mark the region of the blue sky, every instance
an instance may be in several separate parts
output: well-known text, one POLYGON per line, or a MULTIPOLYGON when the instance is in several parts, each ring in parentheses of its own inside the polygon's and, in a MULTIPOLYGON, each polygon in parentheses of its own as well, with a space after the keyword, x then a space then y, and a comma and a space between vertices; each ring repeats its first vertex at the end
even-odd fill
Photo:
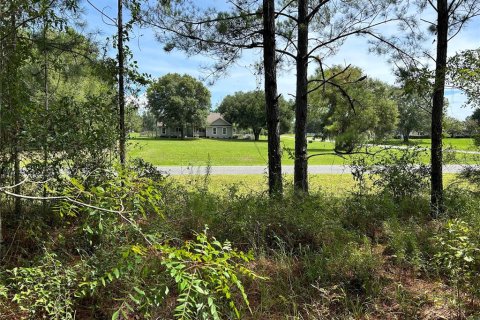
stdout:
MULTIPOLYGON (((163 52, 163 45, 156 41, 153 30, 136 28, 129 44, 137 61, 141 72, 146 72, 157 78, 169 72, 187 73, 199 79, 207 75, 201 67, 209 64, 211 59, 201 56, 188 57, 181 52, 175 51, 169 53, 163 52)), ((361 67, 370 78, 376 78, 393 84, 395 80, 392 70, 392 66, 387 63, 387 58, 369 53, 367 41, 363 38, 353 37, 346 41, 339 51, 334 57, 327 59, 326 64, 351 64, 361 67)), ((223 97, 236 91, 247 91, 263 87, 262 79, 254 75, 253 64, 261 59, 261 51, 245 51, 244 56, 229 70, 227 75, 208 87, 212 95, 212 108, 222 101, 223 97)), ((465 49, 480 48, 480 41, 478 35, 480 28, 480 17, 470 23, 459 35, 450 42, 449 54, 465 49)), ((101 15, 84 0, 83 5, 87 22, 87 30, 101 32, 96 37, 101 43, 106 36, 111 37, 115 32, 115 28, 107 25, 102 19, 101 15)), ((447 89, 445 94, 450 103, 448 114, 462 120, 472 113, 472 108, 464 107, 465 97, 458 89, 447 89)), ((278 77, 279 92, 288 98, 295 92, 295 71, 291 69, 281 71, 278 77)), ((110 0, 90 0, 112 18, 116 16, 116 1, 110 0)), ((225 6, 225 0, 212 0, 208 2, 212 5, 225 6)), ((114 56, 115 52, 113 49, 109 52, 114 56)), ((202 4, 207 2, 201 0, 202 4)), ((315 67, 311 67, 311 72, 315 67)))

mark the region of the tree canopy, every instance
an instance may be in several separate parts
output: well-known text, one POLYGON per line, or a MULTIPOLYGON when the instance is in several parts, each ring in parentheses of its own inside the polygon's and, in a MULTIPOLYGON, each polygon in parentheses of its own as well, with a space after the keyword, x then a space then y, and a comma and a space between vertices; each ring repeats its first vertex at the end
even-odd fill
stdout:
POLYGON ((206 118, 210 109, 210 92, 202 83, 191 76, 186 74, 182 75, 175 73, 169 73, 151 84, 147 90, 148 107, 151 112, 156 116, 157 120, 169 126, 181 127, 182 137, 186 126, 201 126, 205 124, 206 118))
MULTIPOLYGON (((229 95, 225 97, 218 108, 218 112, 222 113, 226 120, 237 125, 239 128, 246 129, 252 129, 255 139, 258 140, 262 129, 265 129, 267 125, 267 121, 265 109, 265 95, 263 91, 257 90, 256 91, 242 92, 236 92, 232 95, 229 95)), ((290 130, 293 116, 293 111, 285 99, 279 96, 280 120, 280 131, 283 132, 290 130)))
POLYGON ((397 97, 399 114, 398 125, 398 132, 402 135, 404 142, 408 142, 411 132, 416 131, 428 135, 430 130, 430 119, 431 115, 429 110, 431 106, 428 101, 429 99, 422 97, 417 93, 411 92, 413 93, 400 92, 397 97))
MULTIPOLYGON (((378 80, 366 79, 363 75, 363 71, 357 67, 342 68, 338 65, 324 71, 325 77, 336 75, 329 83, 324 84, 324 89, 320 88, 310 93, 310 112, 317 117, 316 121, 320 120, 321 130, 325 136, 329 136, 335 139, 338 150, 347 151, 367 140, 373 138, 379 140, 383 139, 393 132, 396 127, 398 113, 396 103, 393 98, 394 92, 392 87, 378 80)), ((319 79, 320 69, 310 80, 319 79)), ((310 91, 319 85, 311 81, 310 91)))
POLYGON ((473 112, 471 116, 469 117, 473 120, 478 124, 479 127, 480 125, 480 108, 476 108, 473 112))

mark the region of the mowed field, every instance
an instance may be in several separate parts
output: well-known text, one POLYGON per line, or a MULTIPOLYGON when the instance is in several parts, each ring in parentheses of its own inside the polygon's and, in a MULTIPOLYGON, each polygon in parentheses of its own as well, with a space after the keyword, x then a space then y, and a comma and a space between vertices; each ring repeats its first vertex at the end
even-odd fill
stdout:
MULTIPOLYGON (((265 165, 268 161, 267 155, 268 151, 267 142, 263 136, 260 141, 242 140, 200 139, 160 139, 136 137, 129 140, 129 156, 134 158, 139 157, 155 165, 176 166, 186 166, 190 165, 197 166, 209 164, 213 166, 228 165, 265 165)), ((308 149, 309 153, 329 153, 333 152, 334 144, 331 142, 325 142, 315 141, 308 144, 308 149)), ((311 158, 309 164, 342 164, 347 163, 346 160, 332 154, 311 158)), ((289 157, 287 149, 294 151, 294 138, 291 136, 282 136, 281 143, 284 151, 282 160, 283 164, 293 164, 293 160, 289 157)))
MULTIPOLYGON (((267 142, 263 136, 260 141, 242 140, 196 139, 158 139, 133 135, 129 141, 129 158, 141 158, 155 165, 164 166, 203 166, 209 164, 213 166, 266 165, 267 161, 267 142)), ((323 154, 309 159, 309 165, 340 165, 349 163, 349 157, 343 158, 333 154, 334 143, 330 142, 322 142, 318 140, 308 143, 308 155, 323 154)), ((294 162, 289 153, 294 153, 294 135, 282 135, 281 140, 283 151, 282 164, 291 166, 294 162)), ((444 145, 453 149, 471 151, 474 147, 472 139, 450 139, 444 139, 444 145)), ((412 141, 420 147, 429 148, 429 140, 424 139, 412 141)), ((397 145, 401 143, 396 140, 389 140, 388 144, 397 145)), ((427 162, 429 157, 427 153, 421 157, 423 161, 427 162)), ((465 160, 459 162, 470 162, 469 157, 465 160)))
MULTIPOLYGON (((473 139, 469 138, 444 138, 443 140, 444 144, 444 148, 459 150, 472 151, 478 150, 474 144, 473 139)), ((416 146, 420 147, 429 148, 430 146, 430 139, 410 139, 408 146, 416 146)), ((401 140, 396 139, 392 139, 385 142, 385 144, 394 145, 401 145, 405 146, 406 144, 401 140)))

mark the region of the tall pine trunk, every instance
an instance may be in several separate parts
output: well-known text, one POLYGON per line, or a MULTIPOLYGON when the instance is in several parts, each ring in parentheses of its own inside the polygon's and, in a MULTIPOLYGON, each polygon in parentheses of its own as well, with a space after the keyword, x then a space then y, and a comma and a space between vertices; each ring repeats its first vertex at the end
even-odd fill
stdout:
MULTIPOLYGON (((45 184, 43 188, 43 197, 46 198, 47 196, 47 188, 46 183, 48 176, 47 172, 48 166, 48 146, 49 124, 49 98, 48 75, 48 56, 46 44, 47 40, 47 24, 45 19, 44 22, 44 30, 43 34, 44 46, 44 71, 44 103, 45 121, 44 123, 45 127, 45 131, 43 151, 43 180, 45 184)), ((45 199, 42 202, 43 211, 46 212, 47 207, 47 203, 45 199)))
POLYGON ((431 136, 431 213, 433 217, 437 217, 444 212, 443 193, 442 151, 442 126, 444 103, 444 93, 446 73, 446 67, 448 44, 448 5, 447 0, 437 0, 437 11, 438 15, 437 26, 437 49, 436 56, 435 79, 433 98, 431 136))
MULTIPOLYGON (((4 152, 4 148, 3 121, 3 101, 4 94, 3 80, 5 67, 4 64, 4 44, 3 40, 0 40, 0 152, 4 152)), ((0 258, 3 258, 3 214, 2 209, 3 211, 3 206, 0 205, 0 258)), ((3 174, 3 162, 0 167, 0 184, 3 182, 1 178, 3 174)), ((0 193, 0 204, 2 199, 2 195, 0 193)))
POLYGON ((122 0, 118 0, 118 16, 117 20, 118 28, 117 34, 118 40, 117 46, 118 54, 118 91, 119 125, 119 147, 120 163, 124 168, 126 156, 126 139, 125 116, 125 100, 124 77, 124 61, 123 32, 123 5, 122 0))
POLYGON ((277 87, 276 61, 275 20, 275 0, 263 0, 263 46, 265 81, 264 85, 265 87, 266 111, 268 135, 268 169, 269 195, 281 194, 283 190, 282 179, 281 154, 280 145, 280 117, 277 87))
POLYGON ((298 0, 298 36, 296 64, 296 104, 295 115, 296 119, 295 124, 295 151, 294 174, 294 187, 295 191, 299 191, 308 192, 308 168, 307 149, 306 128, 308 100, 307 102, 308 83, 307 79, 308 63, 308 0, 298 0))
MULTIPOLYGON (((16 14, 12 13, 11 21, 12 25, 12 40, 11 38, 12 49, 11 53, 12 57, 11 61, 12 67, 10 76, 12 81, 10 93, 10 109, 14 115, 15 123, 13 133, 13 149, 14 171, 14 193, 19 194, 21 193, 21 177, 19 136, 21 131, 19 118, 18 101, 16 96, 18 93, 18 81, 17 50, 17 39, 16 18, 16 14)), ((16 217, 19 218, 22 211, 22 207, 21 198, 15 196, 14 203, 14 212, 16 217)))

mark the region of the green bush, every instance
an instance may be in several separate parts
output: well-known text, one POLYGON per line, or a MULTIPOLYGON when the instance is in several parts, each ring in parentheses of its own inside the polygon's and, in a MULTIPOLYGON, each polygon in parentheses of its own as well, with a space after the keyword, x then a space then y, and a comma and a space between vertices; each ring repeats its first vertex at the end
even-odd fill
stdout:
POLYGON ((12 301, 18 304, 21 310, 26 312, 30 318, 45 318, 62 320, 75 318, 75 292, 79 282, 77 272, 74 268, 64 265, 57 257, 54 253, 46 252, 39 262, 38 266, 26 267, 20 267, 7 270, 8 278, 7 288, 13 295, 12 301))
POLYGON ((245 265, 254 259, 252 253, 247 254, 233 249, 230 242, 221 243, 214 238, 209 242, 205 229, 204 233, 197 234, 195 242, 186 242, 184 246, 178 248, 167 245, 160 245, 157 249, 161 250, 164 257, 161 263, 177 284, 179 293, 177 299, 177 305, 175 309, 175 317, 179 319, 220 319, 222 312, 227 316, 222 305, 224 301, 237 318, 241 318, 236 302, 237 294, 251 312, 247 295, 241 280, 241 275, 254 279, 259 277, 245 265))
POLYGON ((352 170, 355 180, 359 182, 361 188, 365 188, 365 174, 369 173, 369 179, 373 181, 373 186, 382 192, 386 193, 394 199, 399 200, 407 198, 416 198, 429 188, 428 180, 430 169, 428 166, 422 163, 421 158, 426 152, 419 148, 408 148, 397 150, 387 150, 376 156, 369 162, 362 158, 355 160, 352 165, 352 170))
POLYGON ((457 219, 447 221, 444 227, 438 235, 434 237, 437 252, 434 257, 434 261, 440 269, 440 271, 448 276, 455 286, 468 291, 475 295, 480 295, 480 276, 478 272, 480 269, 480 225, 471 225, 465 221, 457 219))
POLYGON ((430 255, 427 249, 430 243, 428 239, 431 235, 428 228, 425 228, 424 226, 413 221, 402 221, 395 219, 391 219, 383 223, 384 236, 386 237, 386 247, 384 251, 384 254, 389 256, 399 266, 412 268, 418 271, 425 270, 429 261, 430 255))

